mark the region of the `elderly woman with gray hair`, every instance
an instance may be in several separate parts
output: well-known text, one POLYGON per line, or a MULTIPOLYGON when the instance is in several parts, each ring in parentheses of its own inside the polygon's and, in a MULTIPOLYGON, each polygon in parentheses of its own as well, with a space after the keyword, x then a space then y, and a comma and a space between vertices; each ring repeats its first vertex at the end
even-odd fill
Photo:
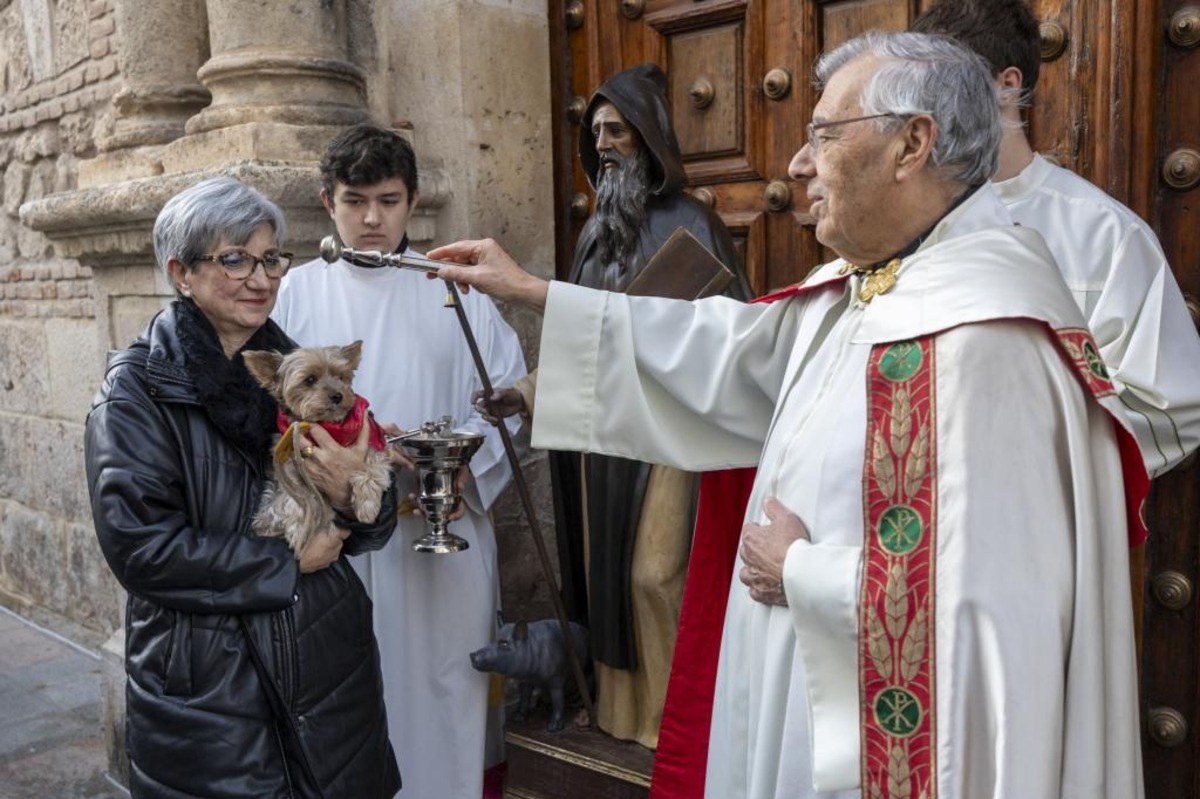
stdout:
MULTIPOLYGON (((296 347, 268 317, 292 256, 279 250, 285 229, 281 211, 260 193, 232 179, 218 177, 184 190, 165 205, 154 226, 156 258, 178 294, 129 348, 114 354, 86 424, 85 458, 95 526, 106 560, 129 595, 126 620, 127 734, 134 797, 392 797, 400 787, 398 767, 388 739, 378 655, 367 594, 344 555, 381 548, 393 532, 396 508, 394 484, 376 521, 366 524, 343 518, 295 554, 283 539, 257 537, 249 530, 270 466, 277 405, 249 375, 240 353, 255 349, 288 351, 296 347)), ((334 502, 348 491, 347 475, 363 462, 365 442, 344 448, 322 440, 324 466, 312 479, 334 502)))

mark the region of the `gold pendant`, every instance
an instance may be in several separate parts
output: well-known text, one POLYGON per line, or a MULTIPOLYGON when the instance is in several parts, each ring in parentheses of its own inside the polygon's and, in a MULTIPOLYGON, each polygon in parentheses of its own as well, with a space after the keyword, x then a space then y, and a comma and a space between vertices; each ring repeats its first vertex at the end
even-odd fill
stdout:
POLYGON ((888 292, 896 285, 897 279, 896 275, 902 263, 899 258, 894 258, 884 266, 868 274, 865 278, 859 292, 859 297, 862 302, 867 303, 876 296, 888 292))

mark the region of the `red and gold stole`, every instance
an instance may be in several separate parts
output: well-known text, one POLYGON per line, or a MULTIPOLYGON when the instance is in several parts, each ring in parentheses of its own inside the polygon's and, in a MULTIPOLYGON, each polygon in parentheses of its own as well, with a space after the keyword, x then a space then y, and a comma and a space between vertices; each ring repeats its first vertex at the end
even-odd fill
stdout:
POLYGON ((868 365, 868 423, 863 485, 865 530, 859 609, 859 658, 862 786, 864 799, 934 799, 937 790, 936 769, 935 613, 937 520, 937 459, 934 337, 928 336, 909 341, 874 346, 868 365))

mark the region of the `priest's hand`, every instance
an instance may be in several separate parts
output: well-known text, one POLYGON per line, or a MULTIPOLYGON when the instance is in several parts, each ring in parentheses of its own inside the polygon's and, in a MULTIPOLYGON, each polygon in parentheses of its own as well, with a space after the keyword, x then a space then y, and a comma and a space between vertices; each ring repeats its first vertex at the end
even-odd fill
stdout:
POLYGON ((540 312, 544 310, 548 288, 548 282, 525 271, 492 239, 462 241, 436 248, 427 254, 429 259, 452 262, 439 270, 436 277, 456 283, 464 293, 474 288, 495 299, 521 303, 540 312))
POLYGON ((809 540, 809 533, 799 518, 774 498, 768 498, 763 505, 768 521, 766 525, 750 524, 744 525, 739 553, 744 564, 738 577, 748 588, 752 599, 765 604, 783 606, 788 605, 783 586, 783 566, 789 548, 797 539, 809 540))
POLYGON ((501 388, 494 389, 490 398, 485 400, 483 390, 476 390, 471 397, 472 406, 479 412, 482 418, 493 425, 498 425, 501 419, 510 417, 518 413, 526 414, 526 405, 523 395, 514 388, 501 388))

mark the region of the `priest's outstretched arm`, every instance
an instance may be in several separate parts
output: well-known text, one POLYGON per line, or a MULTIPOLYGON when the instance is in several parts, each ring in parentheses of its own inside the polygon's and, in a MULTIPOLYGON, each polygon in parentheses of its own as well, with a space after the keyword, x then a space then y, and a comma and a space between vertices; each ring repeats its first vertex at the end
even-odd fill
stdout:
POLYGON ((695 471, 757 464, 789 364, 802 354, 797 344, 799 315, 791 303, 749 306, 720 296, 695 302, 608 293, 541 279, 522 270, 494 241, 465 241, 432 251, 429 257, 462 263, 444 267, 437 277, 545 312, 532 442, 538 447, 603 453, 695 471))

